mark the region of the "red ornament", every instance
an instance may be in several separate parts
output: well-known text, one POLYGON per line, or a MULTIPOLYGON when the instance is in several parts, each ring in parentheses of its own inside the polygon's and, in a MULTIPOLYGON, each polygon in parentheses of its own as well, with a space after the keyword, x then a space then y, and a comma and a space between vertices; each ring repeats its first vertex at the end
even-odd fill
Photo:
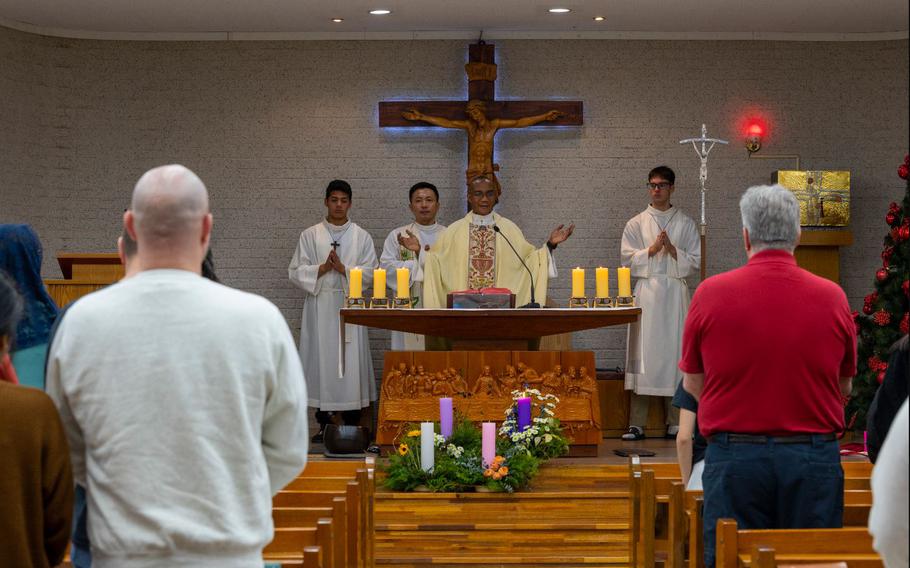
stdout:
POLYGON ((888 277, 888 270, 884 268, 880 269, 876 272, 876 279, 880 282, 884 282, 888 277))
POLYGON ((897 218, 896 214, 892 212, 888 212, 890 213, 887 213, 885 218, 886 222, 889 226, 893 226, 894 225, 897 218))
POLYGON ((884 261, 890 261, 894 251, 894 247, 889 246, 882 250, 881 257, 884 261))
POLYGON ((878 384, 882 384, 885 378, 886 371, 882 370, 877 375, 877 380, 878 384))
POLYGON ((891 202, 889 205, 889 212, 893 212, 896 214, 900 212, 900 208, 896 202, 891 202))
POLYGON ((910 174, 910 166, 909 168, 907 164, 901 164, 898 169, 898 173, 899 177, 903 179, 907 179, 908 178, 908 174, 910 174))
POLYGON ((863 307, 863 313, 867 315, 871 315, 874 311, 874 309, 871 304, 867 303, 865 303, 863 307))
POLYGON ((910 312, 905 312, 905 313, 899 325, 899 329, 902 334, 906 334, 910 333, 910 312))
POLYGON ((887 310, 881 309, 873 314, 873 319, 877 325, 881 326, 885 326, 889 324, 891 320, 891 314, 887 310))
POLYGON ((883 262, 883 267, 884 269, 888 269, 890 265, 890 263, 888 259, 884 259, 883 262))
POLYGON ((910 166, 910 154, 906 154, 908 155, 905 155, 904 163, 910 166))
POLYGON ((902 290, 904 295, 906 296, 910 296, 910 280, 905 280, 902 284, 902 290))
POLYGON ((864 303, 868 304, 872 304, 877 301, 878 297, 878 293, 877 292, 873 292, 864 297, 864 303))
POLYGON ((867 364, 870 369, 874 371, 878 371, 883 370, 887 367, 887 364, 882 361, 877 355, 873 355, 868 359, 867 364))
POLYGON ((895 243, 899 243, 901 239, 900 238, 900 228, 898 227, 893 227, 890 231, 890 235, 892 239, 895 243))
POLYGON ((899 231, 900 241, 907 240, 910 236, 910 225, 905 224, 900 227, 899 231))

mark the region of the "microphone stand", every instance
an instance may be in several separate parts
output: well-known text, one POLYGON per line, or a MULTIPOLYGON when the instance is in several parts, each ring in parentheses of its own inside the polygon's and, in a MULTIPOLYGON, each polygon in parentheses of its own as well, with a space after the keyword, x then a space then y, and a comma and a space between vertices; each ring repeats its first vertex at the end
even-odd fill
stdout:
POLYGON ((530 277, 531 298, 530 302, 520 307, 521 309, 530 308, 540 308, 541 306, 536 301, 534 279, 534 277, 527 265, 509 240, 496 224, 493 224, 493 229, 497 234, 501 235, 528 273, 530 277))

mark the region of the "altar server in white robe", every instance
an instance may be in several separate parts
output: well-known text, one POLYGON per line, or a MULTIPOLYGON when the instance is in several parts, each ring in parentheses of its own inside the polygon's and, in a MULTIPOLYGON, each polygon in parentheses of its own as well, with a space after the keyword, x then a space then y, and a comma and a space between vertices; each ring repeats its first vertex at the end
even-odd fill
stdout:
MULTIPOLYGON (((396 270, 400 268, 408 268, 410 283, 409 294, 413 302, 413 307, 422 307, 422 285, 424 277, 423 270, 426 254, 446 227, 436 222, 439 208, 439 194, 436 186, 428 182, 418 182, 409 189, 409 207, 414 216, 414 222, 394 229, 386 238, 380 260, 380 266, 388 271, 387 281, 393 292, 397 294, 397 285, 396 270)), ((394 351, 426 349, 424 335, 394 331, 391 334, 391 347, 394 351)))
MULTIPOLYGON (((642 373, 626 373, 625 388, 632 391, 629 430, 622 438, 626 440, 637 440, 643 438, 651 396, 663 397, 667 419, 667 436, 675 436, 678 431, 679 411, 669 403, 682 376, 677 366, 681 353, 682 332, 691 297, 685 278, 697 271, 700 265, 700 242, 697 224, 669 201, 674 191, 675 173, 667 166, 658 166, 649 173, 647 185, 651 201, 647 209, 630 220, 623 231, 621 246, 622 265, 631 268, 631 275, 637 279, 634 290, 637 303, 642 309, 640 338, 629 337, 631 342, 640 340, 642 373)), ((636 368, 629 360, 626 368, 636 368)))
POLYGON ((321 429, 313 438, 314 443, 322 443, 325 425, 329 423, 333 412, 340 412, 345 424, 359 425, 361 410, 377 397, 367 327, 347 325, 345 331, 344 366, 342 375, 339 313, 349 293, 350 269, 362 268, 364 291, 371 286, 373 270, 378 264, 371 235, 349 219, 348 215, 352 202, 352 187, 344 180, 332 180, 325 191, 326 219, 302 232, 295 254, 289 266, 289 279, 305 293, 300 336, 300 357, 305 371, 309 406, 317 408, 316 416, 321 429))

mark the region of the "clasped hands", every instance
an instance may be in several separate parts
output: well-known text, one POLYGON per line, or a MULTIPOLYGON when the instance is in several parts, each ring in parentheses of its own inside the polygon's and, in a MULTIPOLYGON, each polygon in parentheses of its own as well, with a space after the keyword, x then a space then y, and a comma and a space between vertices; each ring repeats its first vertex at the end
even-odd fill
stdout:
POLYGON ((666 250, 675 260, 677 256, 677 251, 675 246, 671 242, 666 230, 660 232, 652 245, 648 248, 649 257, 656 255, 662 250, 666 250))
POLYGON ((335 249, 333 249, 329 254, 325 262, 319 266, 319 276, 321 276, 332 270, 334 270, 344 275, 346 271, 346 267, 342 262, 335 249))

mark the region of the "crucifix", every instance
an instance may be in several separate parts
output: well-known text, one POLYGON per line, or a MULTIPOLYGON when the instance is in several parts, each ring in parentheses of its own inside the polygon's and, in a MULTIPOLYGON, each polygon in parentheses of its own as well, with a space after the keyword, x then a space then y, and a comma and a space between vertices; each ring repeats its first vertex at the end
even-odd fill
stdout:
POLYGON ((469 61, 465 66, 469 82, 468 101, 395 101, 379 103, 379 125, 385 127, 418 126, 432 126, 465 130, 468 135, 468 164, 466 172, 466 183, 479 176, 488 177, 499 188, 495 173, 500 168, 494 161, 494 136, 500 128, 521 128, 542 123, 546 126, 570 126, 583 124, 583 102, 577 101, 495 101, 495 83, 496 77, 495 46, 481 41, 469 46, 469 61))
POLYGON ((700 174, 699 172, 701 205, 700 210, 700 224, 701 258, 700 276, 702 281, 706 278, 706 228, 705 205, 706 182, 708 173, 707 166, 707 159, 710 152, 716 144, 727 145, 728 141, 723 140, 716 138, 707 138, 706 124, 703 124, 701 130, 701 137, 684 139, 679 141, 680 144, 686 144, 691 143, 700 159, 700 174))

